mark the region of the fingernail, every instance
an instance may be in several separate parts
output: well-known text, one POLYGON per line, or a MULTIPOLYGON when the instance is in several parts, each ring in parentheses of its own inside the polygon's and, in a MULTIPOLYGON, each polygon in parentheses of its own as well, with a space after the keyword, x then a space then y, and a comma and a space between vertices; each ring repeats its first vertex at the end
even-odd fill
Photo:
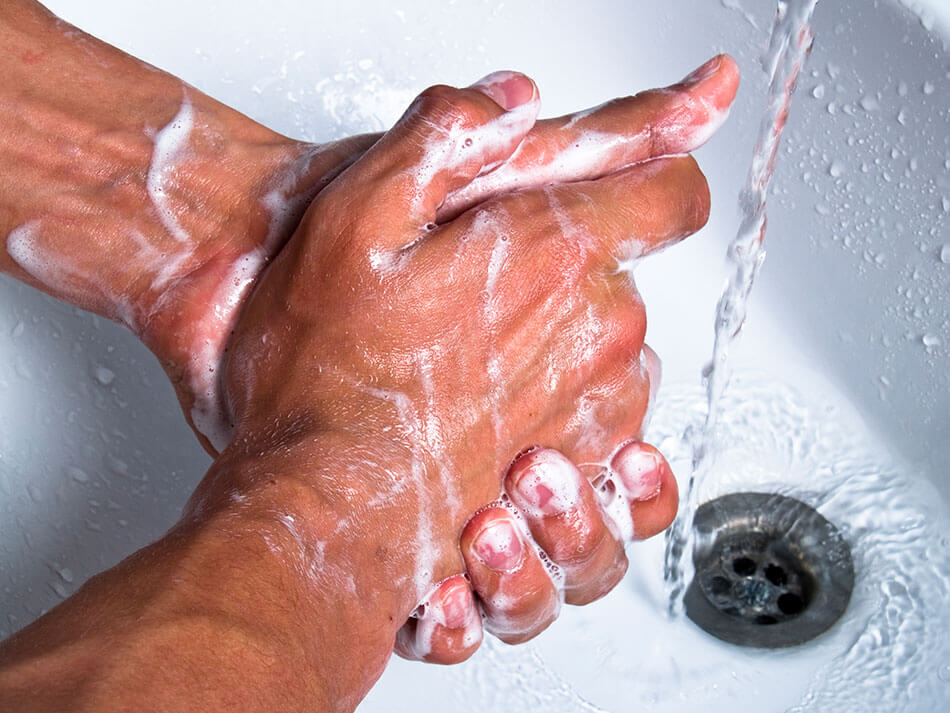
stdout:
POLYGON ((659 494, 661 488, 662 470, 665 466, 661 455, 646 444, 630 443, 622 448, 615 456, 611 464, 611 468, 617 475, 628 499, 635 501, 649 500, 659 494))
POLYGON ((695 85, 711 77, 718 69, 722 61, 721 56, 716 56, 705 63, 684 78, 681 83, 688 85, 695 85))
POLYGON ((579 476, 573 463, 557 451, 544 449, 525 456, 527 465, 521 466, 515 465, 513 476, 514 489, 511 495, 516 505, 530 515, 539 516, 544 515, 548 516, 561 514, 576 506, 579 498, 578 480, 579 476))
POLYGON ((478 90, 492 99, 507 111, 530 102, 535 96, 536 88, 532 80, 520 73, 509 71, 499 71, 490 74, 472 84, 470 88, 478 90))
POLYGON ((520 537, 511 522, 506 519, 499 518, 483 529, 476 538, 474 544, 474 550, 477 557, 489 568, 496 571, 505 571, 513 569, 521 562, 523 555, 523 547, 520 537))
POLYGON ((467 586, 464 582, 456 582, 444 588, 441 594, 442 609, 445 626, 451 629, 460 629, 466 626, 473 610, 472 603, 467 586))

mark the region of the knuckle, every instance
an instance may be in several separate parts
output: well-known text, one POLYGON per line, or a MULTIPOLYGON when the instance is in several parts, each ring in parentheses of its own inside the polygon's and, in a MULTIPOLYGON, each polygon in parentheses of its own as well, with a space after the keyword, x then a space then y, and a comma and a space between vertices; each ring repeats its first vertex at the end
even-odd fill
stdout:
POLYGON ((625 359, 639 355, 643 345, 646 331, 646 314, 641 302, 637 304, 626 304, 616 305, 610 318, 606 320, 606 337, 616 350, 616 354, 625 359))
POLYGON ((445 129, 472 127, 485 122, 487 113, 470 91, 462 90, 445 85, 434 85, 423 91, 416 100, 415 107, 417 114, 421 120, 433 126, 445 129))
POLYGON ((602 558, 601 549, 609 544, 609 533, 603 523, 594 518, 591 522, 578 523, 574 529, 573 536, 569 538, 561 538, 550 544, 549 556, 559 565, 575 571, 585 571, 602 558))

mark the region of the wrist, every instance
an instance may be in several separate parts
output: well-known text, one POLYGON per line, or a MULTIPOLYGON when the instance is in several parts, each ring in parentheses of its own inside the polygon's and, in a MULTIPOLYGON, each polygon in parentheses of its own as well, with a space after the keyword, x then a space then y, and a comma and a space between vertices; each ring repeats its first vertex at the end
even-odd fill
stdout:
POLYGON ((329 699, 346 710, 348 697, 354 706, 381 674, 391 654, 397 632, 418 602, 413 588, 410 532, 402 532, 406 517, 382 516, 366 507, 371 496, 362 481, 367 463, 345 454, 361 450, 350 440, 326 434, 300 434, 275 442, 237 438, 215 462, 187 505, 180 528, 205 550, 220 552, 213 557, 234 571, 234 590, 217 577, 213 604, 230 616, 255 616, 263 604, 271 612, 268 623, 275 637, 291 642, 287 650, 297 652, 316 677, 329 676, 318 688, 335 691, 329 699), (340 670, 339 659, 344 653, 350 665, 340 670))
POLYGON ((370 455, 364 443, 344 435, 301 431, 286 437, 249 440, 240 436, 220 455, 189 501, 182 522, 197 523, 203 531, 217 531, 232 537, 263 542, 276 565, 299 584, 313 607, 324 608, 326 596, 337 597, 332 604, 357 615, 356 630, 369 625, 372 631, 393 634, 417 604, 413 567, 415 545, 410 492, 380 503, 378 480, 399 481, 410 477, 401 467, 399 455, 382 444, 370 455))
POLYGON ((296 216, 298 182, 309 167, 314 148, 281 137, 170 76, 68 26, 34 2, 11 0, 0 15, 0 38, 7 50, 0 62, 5 78, 0 95, 0 234, 9 236, 0 250, 0 269, 57 297, 126 324, 158 355, 184 400, 199 416, 216 408, 203 375, 215 367, 243 294, 258 272, 291 232, 296 216))

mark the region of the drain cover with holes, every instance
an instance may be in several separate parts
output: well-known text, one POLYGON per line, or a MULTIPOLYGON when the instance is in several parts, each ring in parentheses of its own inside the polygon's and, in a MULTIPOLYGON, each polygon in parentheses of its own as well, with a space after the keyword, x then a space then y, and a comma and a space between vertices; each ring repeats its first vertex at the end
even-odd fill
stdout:
POLYGON ((727 642, 746 646, 776 648, 801 644, 823 633, 842 615, 848 605, 854 582, 854 572, 850 549, 838 530, 813 508, 793 498, 767 493, 733 493, 708 502, 698 509, 693 522, 695 533, 693 557, 695 573, 684 599, 687 616, 706 631, 727 642))

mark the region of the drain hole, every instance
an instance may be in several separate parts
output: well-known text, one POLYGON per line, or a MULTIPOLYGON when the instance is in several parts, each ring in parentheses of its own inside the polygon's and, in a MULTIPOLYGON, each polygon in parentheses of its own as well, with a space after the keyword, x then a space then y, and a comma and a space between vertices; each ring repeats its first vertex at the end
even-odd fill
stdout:
POLYGON ((848 545, 834 525, 805 503, 782 495, 766 493, 733 493, 703 504, 697 511, 693 522, 694 532, 698 535, 692 555, 696 574, 685 595, 686 614, 704 630, 725 641, 742 645, 773 648, 798 645, 824 632, 840 617, 847 607, 854 581, 854 570, 848 545))
POLYGON ((770 564, 765 567, 764 573, 767 579, 773 584, 777 586, 785 586, 788 581, 788 575, 782 567, 772 564, 770 564))
POLYGON ((778 597, 777 604, 782 613, 789 615, 796 615, 802 612, 805 607, 805 603, 801 597, 793 593, 787 592, 778 597))
POLYGON ((710 591, 716 595, 723 595, 728 593, 731 589, 731 582, 723 576, 714 576, 709 583, 710 591))
POLYGON ((747 557, 740 557, 733 560, 733 568, 736 573, 744 577, 750 577, 755 574, 756 568, 756 563, 751 559, 747 557))

